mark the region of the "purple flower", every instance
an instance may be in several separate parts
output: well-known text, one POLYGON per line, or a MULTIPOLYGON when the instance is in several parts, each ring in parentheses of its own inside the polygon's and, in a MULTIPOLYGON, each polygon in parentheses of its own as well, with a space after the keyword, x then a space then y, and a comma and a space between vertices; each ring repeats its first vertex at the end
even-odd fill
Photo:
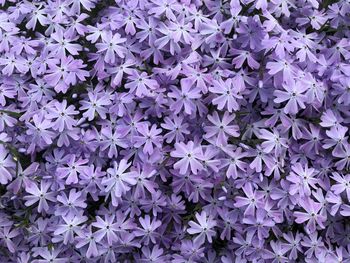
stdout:
POLYGON ((245 157, 246 157, 246 153, 242 152, 242 148, 239 147, 235 149, 232 149, 235 147, 230 147, 230 145, 229 145, 224 148, 223 149, 226 154, 227 152, 228 158, 226 159, 222 159, 221 164, 222 164, 222 168, 228 166, 226 173, 227 178, 231 178, 236 179, 242 172, 246 172, 246 169, 247 165, 244 161, 240 160, 245 157))
POLYGON ((137 181, 137 173, 134 171, 126 172, 126 170, 132 165, 123 159, 118 163, 114 162, 114 167, 107 170, 107 172, 111 177, 102 179, 102 185, 106 186, 105 191, 111 194, 112 200, 112 204, 116 206, 118 205, 117 198, 119 198, 123 195, 130 190, 130 186, 136 185, 137 181))
POLYGON ((218 113, 215 111, 212 117, 210 114, 207 119, 215 126, 207 126, 203 128, 206 132, 205 137, 209 138, 216 137, 216 144, 219 146, 228 144, 227 143, 228 137, 230 136, 235 137, 239 137, 239 127, 236 125, 230 125, 230 123, 234 120, 235 116, 236 115, 233 115, 229 116, 228 112, 225 112, 224 117, 223 115, 222 120, 220 120, 218 113))
POLYGON ((144 153, 148 153, 150 156, 154 151, 154 146, 155 146, 160 149, 162 139, 160 135, 162 131, 161 129, 157 129, 156 125, 152 125, 152 128, 147 125, 141 125, 138 129, 139 134, 140 132, 140 136, 134 136, 135 146, 136 147, 144 146, 143 147, 143 151, 144 153))
POLYGON ((6 184, 10 181, 12 180, 13 172, 14 174, 14 169, 16 166, 15 162, 13 161, 13 157, 9 154, 8 150, 3 146, 5 145, 0 145, 0 183, 2 184, 6 184))
POLYGON ((158 263, 164 262, 165 258, 163 255, 163 249, 159 248, 158 244, 157 246, 156 244, 151 251, 148 247, 144 246, 142 249, 143 257, 141 260, 142 261, 148 261, 158 263))
POLYGON ((154 193, 156 188, 157 188, 157 183, 154 182, 154 177, 157 173, 155 169, 154 171, 151 166, 146 166, 142 169, 142 171, 140 166, 137 167, 137 172, 136 187, 134 191, 135 198, 136 197, 145 197, 146 191, 144 190, 147 190, 150 194, 154 193))
POLYGON ((53 124, 52 122, 44 118, 43 115, 34 115, 32 121, 33 119, 33 124, 29 122, 26 124, 28 128, 27 133, 28 135, 32 136, 32 141, 28 150, 31 152, 33 152, 36 146, 36 143, 39 147, 43 147, 51 144, 54 137, 55 137, 55 133, 50 130, 51 127, 52 129, 53 124))
POLYGON ((76 155, 73 154, 68 157, 70 157, 68 162, 67 163, 68 167, 58 167, 56 171, 57 175, 61 178, 66 178, 66 184, 74 184, 78 183, 78 174, 82 173, 83 171, 86 167, 86 165, 85 164, 89 161, 82 159, 77 159, 76 155))
POLYGON ((26 186, 26 192, 31 195, 28 195, 24 196, 25 201, 26 200, 25 204, 26 206, 30 206, 38 202, 38 206, 37 209, 39 213, 44 212, 48 212, 49 208, 49 206, 48 201, 55 202, 56 200, 56 195, 54 192, 50 192, 49 189, 51 185, 51 183, 45 181, 41 181, 40 185, 40 189, 36 183, 31 183, 26 186))
POLYGON ((274 150, 275 154, 281 153, 282 150, 284 146, 284 148, 288 148, 287 139, 282 137, 281 136, 277 130, 275 129, 271 132, 265 129, 259 131, 259 137, 260 138, 266 141, 264 141, 261 146, 262 146, 264 152, 269 153, 273 151, 274 150))
POLYGON ((63 192, 62 194, 57 196, 57 201, 61 203, 61 204, 55 212, 55 213, 59 215, 63 215, 63 216, 69 213, 74 215, 78 213, 81 208, 86 208, 87 206, 84 200, 84 197, 81 192, 77 192, 75 191, 77 190, 73 189, 69 192, 68 198, 67 195, 63 192))
POLYGON ((240 106, 236 100, 242 98, 240 94, 239 95, 239 90, 235 89, 232 88, 232 81, 228 78, 225 82, 221 80, 222 81, 215 81, 213 87, 209 87, 209 91, 213 93, 218 94, 218 97, 214 98, 212 102, 214 106, 215 104, 219 110, 227 109, 229 113, 230 112, 239 110, 240 106))
POLYGON ((346 195, 349 200, 350 198, 350 175, 346 175, 344 176, 338 173, 334 172, 331 177, 336 183, 332 185, 331 190, 337 195, 341 194, 342 192, 346 192, 346 195))
POLYGON ((60 58, 64 58, 67 54, 67 52, 72 55, 78 55, 82 48, 79 44, 77 44, 69 43, 72 41, 66 36, 68 35, 64 34, 62 30, 57 31, 51 35, 51 38, 57 42, 57 43, 49 45, 48 47, 50 51, 55 51, 55 55, 59 57, 60 58))
POLYGON ((48 262, 58 263, 62 263, 69 259, 68 258, 60 257, 59 258, 59 254, 63 251, 60 249, 56 249, 50 250, 47 248, 41 248, 37 253, 39 254, 42 259, 35 260, 32 262, 39 263, 44 263, 50 261, 48 262))
POLYGON ((261 209, 257 209, 256 216, 250 216, 243 219, 243 223, 247 224, 247 234, 253 234, 257 233, 257 236, 259 240, 263 240, 264 238, 268 237, 270 228, 274 226, 275 224, 272 219, 267 216, 265 211, 261 209))
POLYGON ((127 83, 125 86, 129 91, 129 92, 133 93, 135 92, 136 97, 143 97, 144 95, 148 96, 152 96, 152 91, 156 90, 159 86, 159 85, 156 80, 148 78, 150 77, 144 72, 143 71, 140 75, 136 70, 132 71, 129 78, 130 78, 131 82, 127 83))
POLYGON ((199 146, 195 147, 194 142, 191 141, 186 144, 181 142, 175 144, 175 151, 171 151, 171 156, 177 158, 182 158, 174 164, 174 168, 179 170, 181 174, 185 174, 188 170, 189 166, 192 173, 197 174, 198 172, 199 171, 203 169, 203 165, 200 161, 203 157, 202 148, 199 146))
POLYGON ((212 219, 209 215, 209 218, 204 210, 203 212, 195 214, 198 223, 191 221, 187 224, 191 227, 187 229, 187 232, 192 235, 196 235, 194 242, 199 242, 197 243, 204 244, 206 238, 210 244, 212 242, 212 238, 216 233, 213 229, 216 225, 216 221, 212 219))
POLYGON ((95 113, 97 113, 100 117, 104 119, 106 118, 106 114, 108 111, 106 107, 104 106, 107 106, 111 104, 109 96, 105 94, 88 92, 88 101, 84 100, 80 102, 82 106, 78 109, 82 110, 86 110, 83 115, 84 117, 88 118, 89 122, 95 118, 95 113))
POLYGON ((139 220, 141 227, 138 227, 136 231, 134 231, 135 235, 137 236, 141 236, 141 242, 146 245, 148 245, 150 241, 154 244, 156 244, 157 240, 158 234, 156 231, 161 225, 161 221, 155 219, 151 220, 150 216, 147 215, 143 218, 139 218, 139 220))
POLYGON ((105 216, 105 220, 104 221, 101 217, 97 216, 96 218, 96 222, 92 223, 93 226, 99 229, 99 230, 95 232, 96 241, 99 242, 105 237, 107 238, 108 245, 112 245, 114 241, 115 242, 118 241, 118 237, 116 233, 118 230, 117 223, 114 222, 115 217, 113 216, 105 216))
POLYGON ((6 226, 8 227, 4 227, 2 231, 0 233, 0 239, 4 240, 4 242, 6 246, 12 254, 16 252, 16 247, 15 243, 10 239, 12 239, 19 235, 21 235, 20 234, 19 230, 15 228, 13 229, 11 229, 11 227, 6 226))
POLYGON ((284 112, 287 114, 289 113, 294 114, 298 113, 299 109, 299 108, 304 109, 305 107, 306 96, 302 93, 306 91, 306 87, 297 83, 288 83, 288 85, 283 85, 283 87, 286 91, 275 90, 274 94, 276 97, 273 102, 279 103, 287 101, 287 103, 284 108, 284 112))
POLYGON ((300 203, 301 207, 307 211, 305 212, 294 212, 294 216, 296 217, 295 221, 299 224, 306 222, 307 222, 306 228, 309 233, 311 233, 315 232, 316 228, 316 224, 320 226, 321 228, 325 228, 324 224, 322 223, 327 220, 326 219, 323 215, 318 214, 322 206, 322 205, 313 201, 306 197, 305 199, 300 199, 299 203, 300 203))
POLYGON ((175 115, 173 118, 165 117, 164 121, 165 122, 161 124, 162 129, 170 130, 164 135, 164 139, 165 137, 167 143, 170 143, 175 140, 177 142, 181 142, 184 140, 185 136, 189 134, 190 133, 188 129, 188 123, 184 123, 184 118, 180 116, 175 115))
POLYGON ((9 53, 6 58, 0 58, 0 65, 3 66, 2 73, 5 75, 9 76, 12 75, 17 69, 17 72, 24 74, 28 71, 28 67, 26 66, 24 58, 18 55, 18 56, 13 55, 15 54, 9 53))
POLYGON ((189 115, 194 112, 196 111, 196 106, 195 108, 194 100, 200 98, 201 96, 201 90, 197 88, 191 89, 191 86, 186 83, 182 82, 181 86, 181 90, 176 89, 178 88, 173 88, 171 92, 167 95, 175 101, 170 105, 170 110, 174 111, 175 114, 177 114, 183 109, 185 113, 189 115))
POLYGON ((244 214, 246 215, 250 215, 254 216, 255 214, 256 209, 262 205, 262 197, 263 197, 262 193, 252 189, 252 185, 248 183, 244 187, 243 185, 243 190, 246 197, 242 197, 240 196, 236 197, 234 206, 237 207, 245 207, 245 211, 244 214))
MULTIPOLYGON (((32 183, 31 178, 35 172, 38 170, 39 164, 35 162, 30 165, 24 170, 23 169, 21 165, 19 164, 17 168, 17 177, 8 185, 8 189, 10 189, 14 191, 14 193, 18 193, 22 187, 26 188, 27 187, 32 183)), ((1 174, 6 174, 6 172, 2 171, 1 174)), ((14 167, 15 167, 14 163, 13 166, 14 167)))
POLYGON ((292 183, 290 187, 289 193, 292 195, 299 193, 300 197, 309 196, 311 195, 311 187, 315 189, 317 188, 315 183, 318 183, 318 179, 313 177, 317 174, 316 173, 315 169, 311 168, 306 167, 308 166, 302 167, 301 163, 298 163, 293 166, 292 167, 292 172, 288 175, 286 179, 292 183))
POLYGON ((283 237, 288 243, 284 243, 283 246, 287 249, 285 250, 289 253, 289 257, 288 258, 293 260, 298 258, 298 252, 302 252, 302 248, 300 243, 302 238, 301 234, 297 232, 294 236, 292 233, 285 233, 284 232, 283 237))
POLYGON ((275 242, 273 240, 270 244, 271 247, 273 251, 274 252, 268 255, 265 255, 264 258, 274 259, 273 260, 272 262, 288 262, 288 258, 285 256, 283 255, 286 253, 286 249, 283 247, 283 243, 279 242, 275 242))
POLYGON ((89 227, 89 229, 84 231, 83 233, 78 232, 77 234, 79 235, 78 242, 76 245, 77 248, 80 248, 85 246, 88 245, 88 247, 86 253, 86 257, 89 258, 98 256, 99 254, 95 237, 95 234, 91 232, 91 227, 89 227))
POLYGON ((44 79, 50 86, 54 87, 55 91, 58 92, 66 93, 71 85, 75 85, 78 80, 85 81, 87 76, 90 74, 86 71, 82 69, 87 65, 84 65, 82 60, 76 60, 71 56, 66 57, 64 55, 60 60, 60 65, 57 65, 57 63, 48 63, 50 69, 47 71, 48 75, 45 75, 44 79))
POLYGON ((125 58, 125 48, 120 45, 126 41, 126 39, 121 37, 119 33, 113 35, 111 31, 106 31, 101 34, 102 43, 97 43, 96 46, 97 50, 98 48, 98 52, 105 52, 104 61, 111 64, 115 63, 116 55, 121 58, 125 58))
POLYGON ((68 215, 62 217, 62 219, 61 224, 57 225, 53 234, 54 234, 57 241, 63 241, 63 244, 73 243, 75 234, 82 236, 83 232, 80 226, 78 226, 82 224, 87 221, 87 217, 79 214, 75 215, 68 214, 68 215))
POLYGON ((51 110, 50 108, 50 112, 47 116, 48 119, 54 119, 55 121, 53 124, 53 128, 59 130, 57 131, 62 132, 65 128, 71 130, 75 125, 76 121, 69 115, 74 115, 78 114, 78 112, 74 110, 74 106, 72 105, 71 105, 67 107, 67 102, 65 99, 62 103, 56 102, 55 102, 54 106, 51 110))
POLYGON ((122 134, 120 130, 117 130, 113 131, 111 127, 105 127, 107 128, 102 128, 101 133, 102 136, 100 144, 101 146, 101 150, 103 151, 108 149, 108 157, 112 158, 114 157, 118 157, 118 146, 122 148, 127 148, 128 146, 127 140, 124 138, 124 134, 122 134))

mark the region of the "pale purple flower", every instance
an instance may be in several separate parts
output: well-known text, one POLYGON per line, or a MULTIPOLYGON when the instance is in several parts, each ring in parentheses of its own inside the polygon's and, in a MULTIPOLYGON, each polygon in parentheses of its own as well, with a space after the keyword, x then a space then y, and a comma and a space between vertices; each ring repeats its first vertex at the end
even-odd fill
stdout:
POLYGON ((0 183, 3 184, 7 184, 10 180, 11 182, 14 172, 15 174, 15 169, 16 165, 13 159, 13 158, 6 148, 5 149, 4 145, 0 145, 0 183))
POLYGON ((225 82, 221 80, 219 81, 215 81, 213 86, 209 88, 209 91, 219 95, 217 97, 213 99, 212 103, 217 106, 219 110, 227 109, 230 113, 234 111, 237 111, 240 107, 237 101, 237 99, 238 99, 242 98, 237 89, 233 89, 232 85, 232 81, 229 79, 225 81, 225 82))
POLYGON ((69 193, 68 197, 63 191, 60 196, 59 194, 56 198, 58 202, 62 204, 56 209, 55 213, 59 215, 65 215, 69 213, 72 214, 76 214, 82 209, 87 207, 87 205, 85 202, 85 197, 84 197, 82 192, 77 192, 76 189, 72 189, 69 193))
POLYGON ((82 173, 85 168, 88 161, 80 158, 79 159, 73 154, 69 156, 69 159, 67 163, 67 166, 62 167, 58 167, 56 171, 58 177, 62 178, 66 178, 66 184, 74 184, 78 183, 78 174, 82 173))
POLYGON ((245 208, 244 213, 246 215, 250 215, 254 216, 257 208, 261 206, 262 204, 263 193, 253 189, 251 184, 249 183, 243 186, 243 190, 246 197, 238 196, 235 199, 234 207, 239 207, 239 208, 243 207, 245 208))
POLYGON ((186 144, 181 142, 175 144, 176 149, 170 153, 172 157, 180 158, 182 159, 178 161, 174 164, 174 168, 179 170, 181 174, 185 174, 188 171, 189 167, 192 172, 192 173, 197 174, 198 172, 199 171, 203 169, 203 166, 200 161, 203 157, 202 149, 200 146, 196 146, 195 147, 194 142, 191 141, 186 144))
POLYGON ((126 39, 121 37, 122 36, 118 33, 114 34, 110 31, 106 31, 101 34, 102 43, 97 43, 96 46, 98 50, 98 52, 105 52, 104 61, 111 64, 114 63, 116 59, 116 55, 121 58, 125 57, 126 49, 120 44, 125 43, 126 39))
POLYGON ((15 253, 16 251, 16 245, 11 239, 15 238, 15 237, 20 235, 20 231, 18 229, 9 227, 4 227, 2 231, 0 231, 0 238, 5 244, 11 253, 15 253))
POLYGON ((298 224, 299 224, 307 222, 306 227, 307 231, 310 233, 314 233, 316 229, 316 225, 323 229, 325 227, 323 223, 326 221, 326 217, 320 214, 319 213, 322 206, 321 204, 317 203, 309 198, 307 197, 303 199, 298 200, 301 206, 306 212, 294 212, 295 220, 298 224))
POLYGON ((119 163, 115 162, 113 168, 108 168, 107 172, 110 176, 110 177, 102 179, 102 185, 105 186, 105 191, 111 193, 112 201, 113 205, 118 206, 117 198, 119 198, 128 191, 129 191, 131 186, 135 185, 137 181, 137 173, 134 171, 125 172, 130 167, 131 163, 129 163, 123 158, 119 163))
POLYGON ((55 202, 56 200, 56 193, 51 191, 50 190, 51 183, 46 181, 41 181, 40 185, 40 189, 39 186, 35 183, 31 183, 27 185, 25 190, 29 195, 24 195, 24 200, 26 200, 25 204, 26 206, 30 206, 38 202, 38 206, 37 209, 39 213, 44 212, 48 212, 49 208, 50 208, 49 205, 48 201, 55 202))
POLYGON ((144 218, 140 217, 139 220, 141 227, 138 227, 134 232, 136 236, 140 236, 141 238, 141 242, 147 245, 151 242, 156 245, 158 234, 156 231, 161 225, 161 221, 157 220, 156 219, 156 218, 151 219, 149 215, 146 215, 144 218))
POLYGON ((129 89, 129 92, 134 93, 138 97, 148 96, 152 96, 152 91, 153 91, 159 88, 159 85, 156 80, 153 79, 148 76, 147 73, 143 72, 140 74, 135 70, 130 73, 129 79, 132 80, 124 86, 128 89, 129 89))
POLYGON ((287 139, 281 136, 279 132, 275 129, 271 132, 265 129, 259 131, 259 138, 265 140, 261 145, 264 152, 269 153, 273 151, 273 149, 276 154, 281 153, 281 152, 283 148, 288 148, 288 143, 287 139))
POLYGON ((50 113, 46 116, 47 118, 52 120, 52 119, 56 120, 53 123, 53 128, 56 129, 60 132, 61 132, 65 129, 67 129, 71 130, 77 121, 72 117, 69 115, 74 115, 78 114, 78 111, 75 111, 73 105, 69 105, 67 108, 67 101, 63 99, 62 103, 56 102, 55 102, 53 107, 49 109, 50 113))
POLYGON ((287 103, 284 108, 284 112, 288 114, 288 113, 295 114, 299 111, 299 108, 304 109, 305 107, 306 96, 303 94, 306 90, 306 87, 300 83, 299 82, 295 83, 291 82, 293 83, 284 84, 283 87, 286 90, 284 91, 277 90, 273 93, 276 97, 273 102, 280 103, 287 101, 287 103))
POLYGON ((296 164, 292 166, 292 170, 288 176, 286 178, 291 184, 289 191, 290 195, 295 195, 297 192, 300 196, 300 197, 304 198, 304 196, 310 196, 311 194, 311 188, 315 189, 317 188, 316 184, 320 181, 314 176, 318 173, 313 168, 309 168, 306 164, 304 168, 300 163, 296 163, 296 164))
POLYGON ((216 137, 216 144, 219 146, 226 145, 229 137, 239 137, 239 127, 236 125, 230 125, 231 122, 235 119, 235 115, 234 114, 230 115, 226 111, 225 113, 221 120, 217 112, 215 111, 213 115, 209 115, 208 120, 214 125, 212 126, 205 126, 204 129, 206 133, 204 136, 208 138, 216 137))
POLYGON ((59 241, 63 240, 63 244, 66 244, 73 243, 76 234, 77 235, 81 236, 84 234, 80 225, 87 221, 87 217, 79 214, 75 215, 68 214, 68 215, 62 217, 62 222, 55 227, 54 235, 56 236, 58 242, 59 241))
POLYGON ((157 128, 155 124, 150 127, 147 125, 140 125, 137 131, 141 134, 138 136, 134 136, 134 147, 138 147, 142 146, 143 150, 144 153, 148 153, 150 156, 154 151, 154 147, 160 148, 161 146, 162 138, 160 134, 162 130, 157 128))
POLYGON ((216 234, 214 230, 213 229, 216 225, 216 221, 211 218, 212 217, 207 217, 207 214, 204 210, 203 212, 195 214, 198 223, 191 221, 187 224, 191 227, 187 229, 187 232, 192 235, 196 235, 194 241, 202 244, 205 242, 206 238, 210 244, 212 241, 212 237, 216 234))

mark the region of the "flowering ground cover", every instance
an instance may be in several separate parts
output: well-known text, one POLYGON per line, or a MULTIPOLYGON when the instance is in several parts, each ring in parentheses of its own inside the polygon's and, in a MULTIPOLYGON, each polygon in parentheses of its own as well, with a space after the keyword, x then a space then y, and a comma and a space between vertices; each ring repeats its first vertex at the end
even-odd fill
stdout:
POLYGON ((28 1, 0 0, 0 263, 128 262, 217 263, 350 262, 350 147, 349 143, 350 105, 350 0, 62 0, 28 1))

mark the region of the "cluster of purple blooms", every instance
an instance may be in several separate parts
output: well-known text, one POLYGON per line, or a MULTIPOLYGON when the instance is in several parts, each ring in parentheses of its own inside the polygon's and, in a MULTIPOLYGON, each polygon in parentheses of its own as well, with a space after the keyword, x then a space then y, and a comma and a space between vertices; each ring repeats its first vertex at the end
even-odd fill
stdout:
POLYGON ((0 262, 36 263, 99 262, 246 263, 323 262, 327 263, 350 262, 350 146, 348 137, 350 122, 350 0, 66 0, 0 0, 0 262))

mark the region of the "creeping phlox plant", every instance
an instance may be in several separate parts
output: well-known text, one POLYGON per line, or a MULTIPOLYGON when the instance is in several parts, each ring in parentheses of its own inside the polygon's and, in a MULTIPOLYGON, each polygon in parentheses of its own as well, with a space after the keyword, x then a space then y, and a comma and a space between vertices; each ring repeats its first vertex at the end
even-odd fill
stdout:
POLYGON ((0 263, 34 263, 99 262, 222 263, 350 262, 350 148, 349 139, 350 111, 350 0, 42 0, 0 0, 0 263))

